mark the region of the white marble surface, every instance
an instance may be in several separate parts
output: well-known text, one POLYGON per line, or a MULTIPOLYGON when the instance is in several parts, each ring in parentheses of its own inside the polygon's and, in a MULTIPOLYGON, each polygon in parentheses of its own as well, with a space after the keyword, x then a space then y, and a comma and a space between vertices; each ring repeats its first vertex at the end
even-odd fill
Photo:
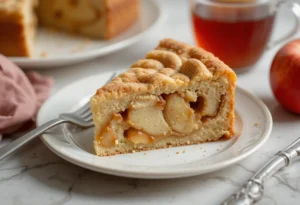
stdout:
MULTIPOLYGON (((170 180, 152 180, 132 179, 116 177, 93 172, 73 165, 61 159, 47 149, 40 140, 36 140, 14 155, 0 162, 0 204, 7 205, 63 205, 123 204, 197 204, 212 205, 219 204, 228 196, 234 192, 253 175, 256 170, 274 154, 300 136, 300 116, 289 113, 283 110, 273 98, 269 85, 268 74, 271 60, 278 47, 268 52, 252 71, 239 76, 238 85, 251 90, 264 101, 269 108, 274 118, 274 129, 268 142, 254 154, 236 165, 217 172, 196 177, 170 180)), ((189 21, 188 1, 180 0, 166 0, 161 2, 168 12, 168 18, 164 26, 157 30, 149 36, 144 41, 114 54, 88 62, 65 68, 58 68, 41 72, 55 77, 56 83, 53 93, 69 83, 84 77, 109 70, 113 70, 126 67, 149 51, 162 37, 171 37, 185 41, 189 43, 194 43, 189 21)), ((299 204, 300 198, 300 162, 295 162, 292 166, 281 171, 267 182, 265 188, 265 196, 259 205, 270 205, 299 204)), ((283 16, 281 27, 276 29, 277 33, 285 30, 292 24, 291 15, 283 16)))

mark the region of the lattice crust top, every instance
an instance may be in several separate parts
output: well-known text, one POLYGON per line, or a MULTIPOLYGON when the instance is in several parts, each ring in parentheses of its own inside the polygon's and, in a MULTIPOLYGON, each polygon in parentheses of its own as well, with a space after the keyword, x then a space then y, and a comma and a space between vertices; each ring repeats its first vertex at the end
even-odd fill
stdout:
POLYGON ((170 39, 163 39, 155 50, 149 52, 144 59, 138 61, 132 65, 130 69, 114 79, 114 80, 105 86, 99 89, 94 97, 99 98, 113 99, 122 97, 130 93, 143 91, 151 93, 163 86, 176 87, 180 87, 203 80, 216 80, 222 76, 228 79, 229 82, 235 83, 236 79, 235 73, 226 65, 220 60, 212 54, 200 48, 195 47, 170 39))

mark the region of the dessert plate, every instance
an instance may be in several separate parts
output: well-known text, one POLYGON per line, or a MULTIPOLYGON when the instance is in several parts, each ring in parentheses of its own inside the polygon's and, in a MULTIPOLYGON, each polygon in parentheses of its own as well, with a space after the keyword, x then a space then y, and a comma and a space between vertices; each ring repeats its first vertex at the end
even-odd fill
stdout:
POLYGON ((33 69, 40 69, 51 68, 55 66, 60 66, 72 64, 108 54, 126 47, 138 41, 158 26, 164 21, 166 12, 162 10, 162 6, 158 5, 155 0, 141 0, 141 14, 137 22, 124 32, 111 40, 94 40, 83 37, 68 34, 48 29, 38 28, 37 34, 37 38, 35 42, 35 53, 32 58, 22 57, 10 57, 10 59, 24 69, 28 68, 33 69))
MULTIPOLYGON (((251 154, 264 144, 270 135, 272 127, 272 117, 267 107, 257 98, 252 94, 237 86, 236 93, 236 124, 235 122, 236 135, 233 139, 195 145, 156 150, 105 157, 95 156, 93 148, 93 128, 83 130, 67 124, 61 126, 42 136, 42 139, 48 148, 61 157, 70 162, 82 167, 99 172, 121 176, 139 178, 175 178, 191 176, 207 173, 218 170, 233 164, 243 159, 251 154)), ((57 117, 60 113, 72 111, 75 105, 85 97, 93 93, 108 80, 113 73, 105 73, 99 75, 83 79, 64 88, 46 102, 40 110, 37 121, 39 125, 57 117)))

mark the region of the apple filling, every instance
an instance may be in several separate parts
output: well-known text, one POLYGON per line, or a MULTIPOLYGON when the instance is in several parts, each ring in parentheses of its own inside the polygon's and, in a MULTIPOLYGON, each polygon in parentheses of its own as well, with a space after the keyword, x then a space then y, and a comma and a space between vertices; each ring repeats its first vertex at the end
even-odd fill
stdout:
POLYGON ((206 93, 206 98, 188 92, 184 94, 175 93, 161 96, 141 96, 137 97, 136 101, 131 103, 130 107, 121 113, 114 113, 111 119, 104 128, 98 137, 98 141, 105 147, 111 147, 119 143, 120 139, 126 140, 131 143, 136 144, 151 144, 170 136, 174 137, 182 137, 200 128, 203 123, 207 120, 215 117, 221 108, 224 95, 218 96, 214 92, 206 93))

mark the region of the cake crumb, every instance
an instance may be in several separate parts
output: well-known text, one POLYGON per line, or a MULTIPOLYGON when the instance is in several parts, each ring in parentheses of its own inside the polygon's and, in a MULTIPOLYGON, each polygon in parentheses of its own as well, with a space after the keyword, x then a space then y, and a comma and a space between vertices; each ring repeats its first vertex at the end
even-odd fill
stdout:
POLYGON ((47 57, 48 56, 47 52, 44 51, 40 53, 40 56, 43 57, 47 57))
POLYGON ((186 150, 183 150, 182 153, 186 153, 186 150))
POLYGON ((119 143, 119 141, 117 140, 115 140, 115 145, 118 145, 119 143))
POLYGON ((77 46, 71 50, 71 53, 77 53, 83 51, 88 47, 91 42, 89 39, 85 39, 87 40, 84 40, 77 46))
POLYGON ((176 154, 179 154, 179 152, 176 152, 176 154))
POLYGON ((144 153, 145 156, 147 153, 144 153))
POLYGON ((254 125, 256 127, 258 127, 259 123, 257 122, 255 122, 254 125))

